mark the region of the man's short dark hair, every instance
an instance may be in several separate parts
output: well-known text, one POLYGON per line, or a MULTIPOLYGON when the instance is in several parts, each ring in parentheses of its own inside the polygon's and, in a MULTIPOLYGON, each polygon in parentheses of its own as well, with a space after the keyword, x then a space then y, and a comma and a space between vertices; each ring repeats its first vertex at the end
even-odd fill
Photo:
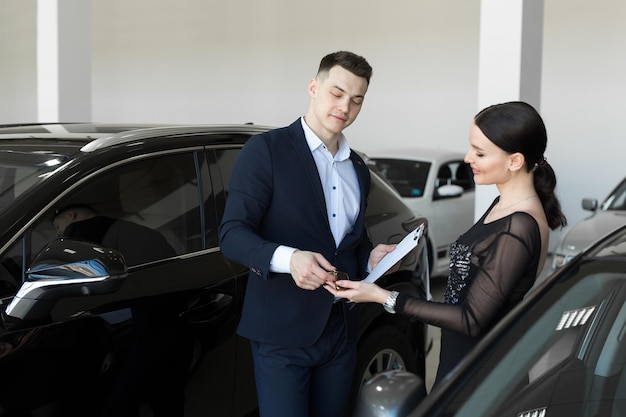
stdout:
POLYGON ((53 219, 60 215, 72 210, 77 211, 84 212, 82 213, 96 214, 96 211, 90 205, 78 203, 73 203, 58 208, 54 210, 53 215, 53 219))
POLYGON ((365 78, 368 84, 372 75, 372 68, 367 61, 363 57, 348 51, 338 51, 329 54, 322 58, 317 74, 327 74, 333 67, 338 65, 357 76, 365 78))

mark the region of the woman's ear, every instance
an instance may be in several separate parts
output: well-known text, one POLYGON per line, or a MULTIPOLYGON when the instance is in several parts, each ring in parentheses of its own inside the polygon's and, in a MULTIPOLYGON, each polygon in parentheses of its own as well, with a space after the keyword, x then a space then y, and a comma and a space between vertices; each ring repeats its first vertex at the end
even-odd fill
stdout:
POLYGON ((525 162, 525 158, 523 154, 518 152, 517 152, 510 155, 509 166, 509 170, 514 171, 516 171, 520 169, 524 166, 525 162))

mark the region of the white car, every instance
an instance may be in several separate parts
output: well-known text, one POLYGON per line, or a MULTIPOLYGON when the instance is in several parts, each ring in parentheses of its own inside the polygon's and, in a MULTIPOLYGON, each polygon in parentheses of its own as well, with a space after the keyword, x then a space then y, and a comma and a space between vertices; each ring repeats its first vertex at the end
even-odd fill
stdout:
POLYGON ((449 268, 449 252, 451 244, 474 223, 474 215, 475 185, 471 168, 463 160, 465 154, 461 152, 430 148, 413 148, 382 149, 368 152, 369 159, 374 162, 378 170, 398 192, 405 204, 415 212, 427 218, 429 223, 428 240, 428 251, 431 276, 447 276, 449 268))
POLYGON ((563 234, 553 253, 552 269, 557 269, 568 261, 592 243, 622 225, 626 224, 626 177, 617 186, 604 200, 600 206, 598 206, 598 200, 591 198, 584 198, 582 201, 582 208, 594 213, 592 215, 576 223, 563 234))

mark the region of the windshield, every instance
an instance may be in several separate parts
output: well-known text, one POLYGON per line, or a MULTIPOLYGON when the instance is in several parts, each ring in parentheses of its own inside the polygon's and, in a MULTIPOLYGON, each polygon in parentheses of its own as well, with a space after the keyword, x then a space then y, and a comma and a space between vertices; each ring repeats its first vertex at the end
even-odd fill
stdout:
POLYGON ((382 175, 399 193, 403 197, 423 197, 425 190, 431 163, 422 161, 393 159, 371 158, 375 163, 379 171, 382 175))
POLYGON ((46 152, 24 152, 13 150, 0 149, 0 214, 18 197, 32 187, 43 178, 67 159, 67 156, 46 152))
POLYGON ((473 371, 473 375, 454 397, 446 399, 446 416, 532 416, 569 415, 588 416, 611 415, 624 402, 624 391, 620 395, 621 386, 626 387, 626 341, 623 336, 626 328, 626 275, 623 261, 608 260, 584 263, 567 279, 562 279, 504 333, 491 351, 484 352, 473 371))
POLYGON ((602 208, 604 210, 626 210, 626 177, 611 194, 603 203, 602 208))

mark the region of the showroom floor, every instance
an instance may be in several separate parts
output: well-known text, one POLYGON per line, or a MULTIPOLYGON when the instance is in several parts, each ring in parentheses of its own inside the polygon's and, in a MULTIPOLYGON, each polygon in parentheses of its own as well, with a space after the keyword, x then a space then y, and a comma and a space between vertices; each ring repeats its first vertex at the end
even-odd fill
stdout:
MULTIPOLYGON (((431 329, 433 336, 433 346, 426 359, 426 385, 429 392, 434 382, 437 370, 440 344, 440 329, 431 325, 431 329)), ((445 277, 434 277, 431 281, 431 291, 434 301, 443 301, 443 294, 445 289, 446 279, 445 277)), ((544 268, 537 281, 538 282, 549 275, 551 271, 551 264, 552 256, 548 255, 544 268)))

